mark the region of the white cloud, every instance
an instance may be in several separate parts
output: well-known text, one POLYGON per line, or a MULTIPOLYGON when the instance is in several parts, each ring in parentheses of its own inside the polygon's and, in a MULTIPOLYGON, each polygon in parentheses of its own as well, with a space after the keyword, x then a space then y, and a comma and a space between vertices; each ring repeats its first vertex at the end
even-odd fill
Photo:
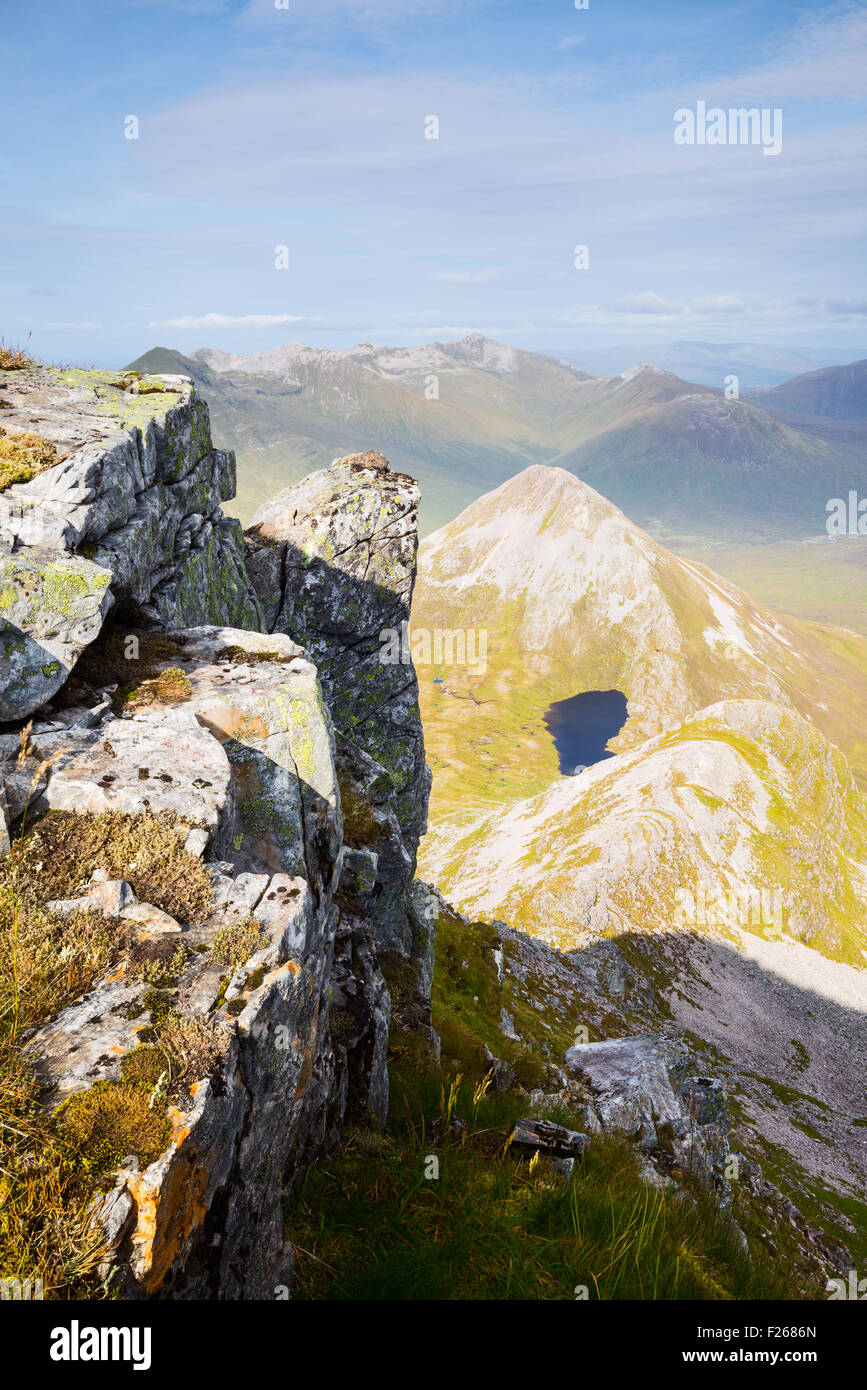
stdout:
POLYGON ((732 293, 701 296, 686 300, 667 299, 651 291, 624 296, 611 307, 591 304, 572 307, 562 313, 561 322, 572 325, 625 327, 646 325, 649 316, 657 323, 683 326, 690 323, 713 324, 737 319, 743 322, 764 323, 770 320, 836 322, 867 317, 867 301, 827 300, 806 298, 745 301, 742 295, 732 293))
POLYGON ((779 54, 766 63, 747 70, 732 80, 712 82, 707 88, 708 99, 759 102, 803 101, 813 99, 839 101, 843 98, 863 99, 865 69, 867 65, 867 9, 862 0, 847 0, 803 17, 788 39, 778 45, 779 54))
POLYGON ((637 315, 648 314, 657 316, 702 318, 720 315, 742 315, 746 309, 741 294, 723 294, 702 296, 684 301, 671 300, 650 291, 624 296, 617 305, 618 310, 637 315))
POLYGON ((488 268, 475 271, 450 270, 437 273, 432 277, 435 281, 448 284, 466 284, 485 283, 496 277, 499 272, 494 268, 488 268))
POLYGON ((68 322, 62 321, 49 323, 44 325, 42 331, 58 331, 103 330, 103 324, 95 322, 68 322))
POLYGON ((303 316, 252 314, 237 316, 213 313, 200 316, 187 315, 159 322, 149 322, 147 328, 166 328, 200 330, 210 330, 242 328, 247 327, 256 328, 278 326, 310 321, 303 316))

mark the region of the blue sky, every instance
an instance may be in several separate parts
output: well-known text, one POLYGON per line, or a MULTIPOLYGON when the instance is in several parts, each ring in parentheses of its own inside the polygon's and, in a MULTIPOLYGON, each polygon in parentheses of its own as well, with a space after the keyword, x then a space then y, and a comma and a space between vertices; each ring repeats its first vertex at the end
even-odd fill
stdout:
POLYGON ((867 291, 864 284, 866 2, 797 4, 795 0, 591 0, 584 11, 568 0, 290 0, 142 0, 128 7, 96 0, 7 7, 2 24, 5 133, 0 146, 0 332, 49 360, 120 365, 157 343, 250 352, 293 340, 337 348, 361 341, 408 345, 480 331, 516 345, 581 353, 582 346, 679 338, 867 350, 867 291), (783 146, 775 158, 756 146, 676 146, 673 112, 698 103, 782 109, 783 146), (589 269, 574 268, 574 246, 589 247, 589 269), (438 117, 439 139, 425 139, 425 120, 438 117), (139 139, 124 138, 128 116, 138 117, 139 139), (288 247, 288 270, 274 266, 277 246, 288 247))

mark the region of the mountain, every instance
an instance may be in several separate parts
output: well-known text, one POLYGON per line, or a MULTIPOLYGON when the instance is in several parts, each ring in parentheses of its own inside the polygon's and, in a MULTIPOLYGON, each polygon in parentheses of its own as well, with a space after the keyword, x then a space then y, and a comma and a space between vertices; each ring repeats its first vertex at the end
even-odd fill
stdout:
POLYGON ((864 421, 867 417, 867 359, 840 366, 833 366, 799 375, 784 383, 754 395, 753 399, 772 412, 814 416, 839 421, 864 421))
POLYGON ((435 773, 431 820, 518 799, 540 791, 558 777, 558 757, 543 719, 548 706, 585 690, 621 690, 628 698, 628 720, 610 746, 618 754, 674 728, 718 700, 761 699, 804 714, 849 756, 858 775, 867 779, 867 746, 862 732, 867 715, 867 637, 775 614, 702 565, 673 555, 632 523, 617 508, 567 471, 535 465, 479 500, 420 546, 418 580, 412 615, 429 760, 435 773), (437 630, 463 633, 476 666, 439 663, 433 637, 437 630), (423 636, 430 634, 431 657, 424 663, 423 636), (478 658, 482 633, 487 644, 484 668, 478 658))
POLYGON ((795 375, 815 370, 818 358, 775 346, 750 343, 715 343, 687 340, 665 343, 628 344, 583 352, 577 349, 549 353, 596 375, 617 375, 641 358, 691 381, 721 387, 727 375, 737 374, 742 390, 752 387, 776 385, 795 375))
POLYGON ((446 522, 477 495, 532 462, 545 458, 555 445, 551 435, 576 383, 587 378, 576 370, 474 335, 459 342, 408 349, 381 348, 366 344, 338 353, 294 344, 244 358, 206 347, 186 357, 164 348, 153 349, 131 365, 141 371, 186 371, 207 397, 216 428, 239 456, 238 513, 245 520, 276 492, 336 457, 359 451, 383 451, 395 468, 419 477, 426 497, 424 508, 427 530, 446 522))
POLYGON ((246 357, 204 347, 187 358, 168 349, 154 349, 131 365, 141 371, 187 371, 209 400, 215 425, 239 459, 238 513, 246 520, 267 497, 334 457, 358 450, 383 450, 395 467, 417 476, 423 487, 422 533, 446 523, 473 499, 535 463, 564 467, 605 494, 634 521, 662 537, 776 540, 823 534, 828 497, 844 494, 860 471, 867 427, 811 417, 806 424, 780 419, 756 401, 728 400, 721 389, 693 384, 644 361, 611 378, 592 377, 570 365, 473 335, 456 343, 436 343, 416 348, 388 348, 365 344, 338 353, 294 344, 246 357))
POLYGON ((826 438, 778 420, 751 402, 727 399, 722 391, 696 386, 645 362, 612 379, 587 381, 576 386, 577 403, 559 433, 565 446, 547 462, 570 470, 622 508, 630 518, 661 537, 696 535, 758 540, 816 534, 824 531, 827 497, 840 494, 832 490, 857 469, 861 448, 855 439, 826 438))
MULTIPOLYGON (((867 743, 867 638, 774 614, 704 566, 670 554, 597 493, 564 470, 536 466, 481 499, 420 546, 412 631, 427 752, 434 775, 428 833, 420 849, 419 868, 470 921, 485 920, 580 962, 604 944, 618 956, 594 967, 612 999, 631 1001, 633 1024, 642 1032, 658 1008, 666 1027, 684 1031, 703 1048, 737 1101, 736 1151, 782 1181, 797 1206, 839 1230, 842 1207, 864 1231, 867 1148, 860 1128, 867 1049, 867 743), (550 704, 589 690, 617 690, 628 696, 627 721, 602 759, 574 775, 563 775, 545 716, 550 704), (443 630, 462 638, 475 667, 444 660, 443 630), (623 961, 651 986, 646 997, 615 961, 623 961)), ((524 1009, 542 1008, 537 1030, 561 1023, 535 982, 524 1009)))

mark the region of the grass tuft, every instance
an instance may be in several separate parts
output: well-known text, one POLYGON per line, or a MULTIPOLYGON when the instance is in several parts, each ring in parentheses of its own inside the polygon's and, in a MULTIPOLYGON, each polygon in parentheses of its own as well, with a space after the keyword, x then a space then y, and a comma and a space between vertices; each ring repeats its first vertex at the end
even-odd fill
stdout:
POLYGON ((0 428, 0 492, 15 484, 27 483, 36 476, 62 461, 63 457, 54 444, 34 432, 23 432, 12 436, 0 428))
POLYGON ((38 860, 41 891, 46 899, 75 897, 98 868, 111 878, 128 880, 140 900, 156 905, 183 924, 202 920, 211 912, 213 903, 211 883, 201 859, 183 849, 189 826, 179 821, 169 812, 127 815, 114 811, 83 815, 53 810, 36 824, 25 839, 33 862, 38 860))

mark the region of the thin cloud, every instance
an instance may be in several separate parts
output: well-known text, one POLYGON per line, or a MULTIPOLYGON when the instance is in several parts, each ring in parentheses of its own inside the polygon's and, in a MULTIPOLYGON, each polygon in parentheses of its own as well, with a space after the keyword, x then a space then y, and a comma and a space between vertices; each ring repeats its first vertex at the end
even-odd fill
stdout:
POLYGON ((632 327, 646 325, 650 317, 657 324, 683 325, 687 323, 700 323, 705 325, 737 319, 744 322, 790 321, 817 322, 854 321, 867 316, 867 302, 858 300, 778 299, 763 301, 746 302, 740 294, 722 294, 701 296, 681 301, 666 298, 650 291, 623 297, 610 307, 593 304, 578 306, 564 310, 560 322, 574 326, 601 327, 632 327))
POLYGON ((476 271, 448 270, 437 273, 432 277, 436 282, 448 284, 470 284, 485 283, 496 277, 499 272, 494 268, 486 268, 476 271))
POLYGON ((200 316, 187 315, 162 321, 148 323, 147 328, 166 328, 200 330, 213 330, 250 327, 255 328, 278 326, 311 321, 302 316, 254 314, 236 316, 214 313, 200 316))
POLYGON ((43 325, 42 331, 88 331, 97 330, 101 331, 103 327, 102 323, 92 322, 73 322, 61 321, 59 322, 54 322, 43 325))

